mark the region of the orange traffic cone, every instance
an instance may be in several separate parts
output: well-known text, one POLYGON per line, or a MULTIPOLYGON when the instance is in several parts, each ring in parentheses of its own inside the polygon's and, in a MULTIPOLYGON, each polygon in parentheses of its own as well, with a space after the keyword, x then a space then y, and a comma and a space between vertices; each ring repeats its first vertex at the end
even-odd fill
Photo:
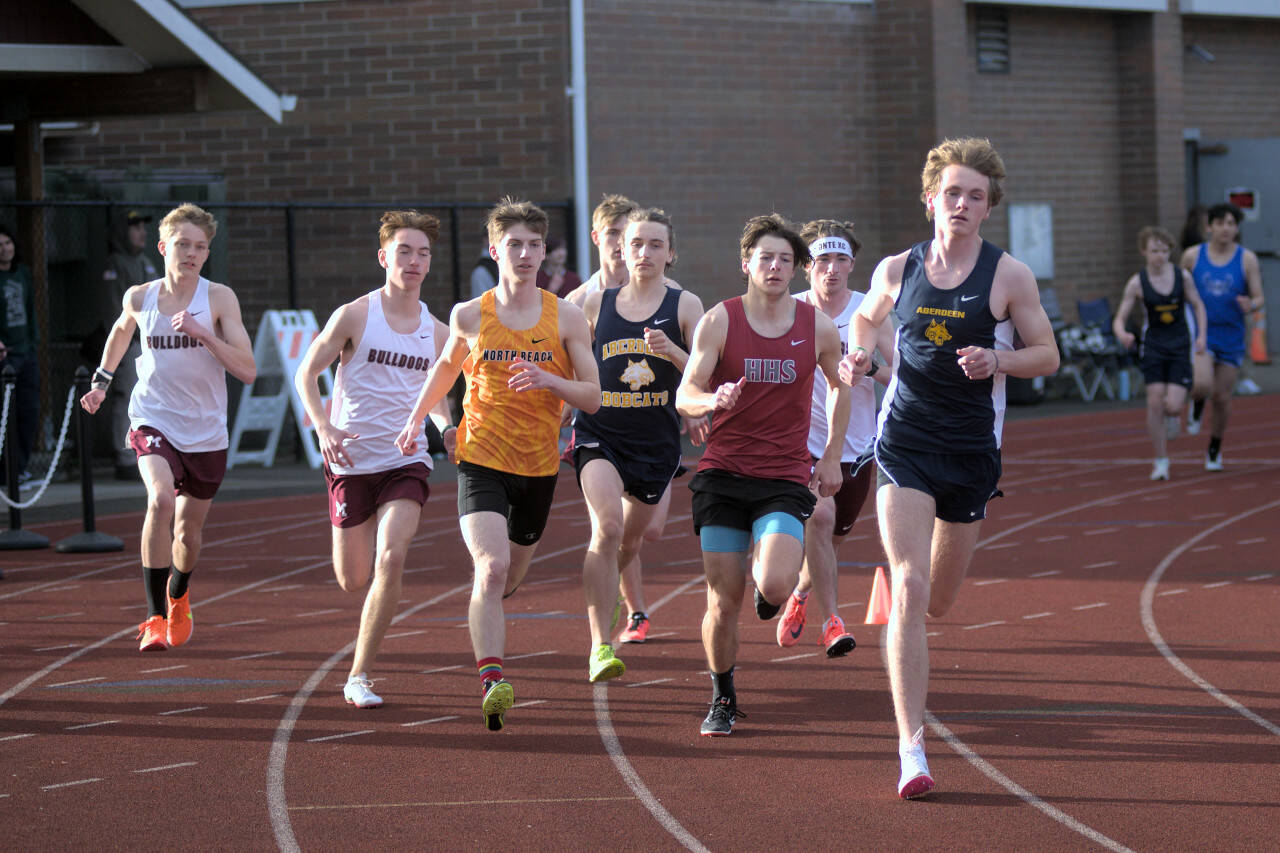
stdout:
POLYGON ((1256 365, 1268 365, 1272 362, 1267 352, 1266 341, 1266 332, 1265 309, 1259 308, 1256 312, 1249 344, 1249 358, 1256 365))
POLYGON ((886 578, 883 566, 877 566, 874 578, 866 616, 863 624, 874 625, 884 625, 888 623, 891 605, 891 594, 886 578))

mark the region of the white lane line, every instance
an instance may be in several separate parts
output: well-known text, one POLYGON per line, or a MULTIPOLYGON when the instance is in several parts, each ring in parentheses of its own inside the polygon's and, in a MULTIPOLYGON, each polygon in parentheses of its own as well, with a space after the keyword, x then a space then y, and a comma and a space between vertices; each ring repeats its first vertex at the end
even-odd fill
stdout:
POLYGON ((1110 528, 1103 528, 1083 531, 1083 535, 1087 536, 1104 535, 1111 534, 1121 529, 1117 527, 1112 527, 1110 528))
POLYGON ((280 697, 282 694, 274 693, 276 694, 268 694, 259 696, 240 699, 236 700, 237 703, 247 703, 267 700, 280 697))
POLYGON ((1030 614, 1020 617, 1025 620, 1029 620, 1043 618, 1054 615, 1053 612, 1039 612, 1041 613, 1030 614))
POLYGON ((137 769, 130 772, 137 774, 157 772, 188 767, 197 766, 198 762, 193 761, 189 761, 147 768, 137 769))
POLYGON ((1185 593, 1187 590, 1184 588, 1176 588, 1178 589, 1165 590, 1158 593, 1158 595, 1163 596, 1169 596, 1181 594, 1185 593))
POLYGON ((194 706, 186 708, 178 709, 158 713, 158 715, 163 716, 183 714, 204 710, 206 710, 208 706, 194 706))
POLYGON ((183 664, 140 670, 140 674, 148 674, 169 671, 186 668, 189 665, 183 664))
POLYGON ((431 674, 455 670, 462 669, 464 665, 452 665, 421 671, 421 674, 431 674))
POLYGON ((266 623, 267 619, 263 618, 251 619, 228 623, 216 624, 212 627, 219 628, 240 627, 241 626, 266 623))
POLYGON ((306 612, 302 613, 294 614, 296 618, 301 618, 314 616, 325 615, 336 613, 343 612, 341 608, 329 608, 320 610, 306 612))
POLYGON ((620 685, 627 688, 633 688, 656 685, 672 681, 675 679, 669 678, 662 678, 653 680, 635 683, 629 683, 620 685))
POLYGON ((1027 577, 1034 578, 1039 578, 1052 576, 1061 574, 1061 570, 1047 570, 1031 574, 1027 577))
POLYGON ((69 731, 85 729, 108 725, 120 723, 121 721, 117 719, 114 719, 63 727, 65 731, 69 731))
POLYGON ((813 657, 817 656, 818 652, 813 652, 809 653, 804 653, 770 659, 770 662, 785 662, 813 657))
POLYGON ((105 680, 106 676, 98 676, 96 677, 91 677, 46 685, 46 688, 56 688, 105 680))
POLYGON ((1216 544, 1210 544, 1201 546, 1191 549, 1192 553, 1199 553, 1217 550, 1221 547, 1216 544))
POLYGON ((1190 520, 1195 521, 1201 521, 1218 518, 1220 518, 1226 513, 1218 511, 1220 512, 1212 512, 1195 515, 1190 517, 1190 520))
POLYGON ((1251 582, 1268 579, 1274 576, 1274 573, 1266 573, 1255 575, 1244 578, 1244 581, 1251 582))
POLYGON ((1201 587, 1204 589, 1209 589, 1218 588, 1230 585, 1234 582, 1229 580, 1227 580, 1205 584, 1201 587))
POLYGON ((104 781, 100 778, 90 778, 61 783, 47 785, 41 786, 41 790, 45 791, 81 785, 104 781))
POLYGON ((421 630, 408 631, 392 634, 388 634, 384 636, 384 640, 400 638, 427 633, 425 629, 421 630))
POLYGON ((262 588, 259 592, 270 593, 286 591, 296 589, 304 588, 308 585, 300 583, 292 584, 279 586, 262 588))
POLYGON ((955 735, 930 712, 926 711, 925 718, 932 731, 948 743, 951 748, 966 759, 991 780, 1015 795, 1024 802, 1040 811, 1054 821, 1074 831, 1097 844, 1117 853, 1135 853, 1131 849, 1101 833, 1048 803, 1015 782, 981 757, 955 735))
POLYGON ((542 656, 558 654, 558 650, 544 650, 546 651, 541 651, 508 656, 504 660, 514 660, 530 658, 542 656))
MULTIPOLYGON (((679 635, 679 631, 663 631, 665 632, 652 633, 648 634, 648 639, 663 638, 679 635)), ((861 604, 861 602, 858 602, 854 605, 861 604)))
POLYGON ((77 648, 79 644, 73 643, 37 648, 33 649, 34 652, 42 652, 65 649, 72 648, 77 648))
POLYGON ((1279 500, 1258 506, 1225 520, 1196 534, 1168 553, 1155 568, 1144 586, 1140 601, 1140 612, 1143 625, 1152 644, 1171 666, 1215 699, 1274 735, 1280 736, 1280 726, 1264 718, 1223 692, 1203 678, 1176 655, 1164 640, 1158 628, 1154 615, 1154 606, 1155 591, 1167 569, 1196 543, 1220 530, 1257 513, 1280 507, 1279 500))
POLYGON ((1235 544, 1240 545, 1259 544, 1267 541, 1267 537, 1256 537, 1252 538, 1239 540, 1235 544))
POLYGON ((1045 543, 1064 540, 1068 538, 1066 535, 1053 535, 1037 538, 1035 542, 1041 543, 1045 543))
POLYGON ((424 720, 402 723, 401 727, 412 727, 459 719, 461 718, 456 715, 448 715, 424 720))
POLYGON ((995 579, 991 579, 974 582, 973 586, 986 586, 1000 584, 1007 582, 1008 578, 999 578, 995 579))
POLYGON ((975 630, 1007 624, 1005 620, 995 620, 989 622, 971 625, 962 626, 962 630, 975 630))
POLYGON ((523 583, 523 585, 529 587, 552 584, 562 583, 577 580, 577 578, 570 576, 564 576, 547 579, 523 583))
POLYGON ((237 661, 263 658, 283 654, 283 650, 273 650, 270 651, 255 653, 232 657, 227 659, 229 661, 237 661))
POLYGON ((85 611, 78 611, 74 612, 70 612, 57 614, 44 615, 36 618, 41 621, 68 618, 85 615, 85 611))
POLYGON ((523 702, 519 702, 512 705, 512 708, 519 708, 548 703, 548 700, 542 699, 537 700, 528 700, 523 702))
POLYGON ((356 731, 343 733, 326 736, 317 737, 308 739, 307 742, 311 743, 315 743, 364 735, 373 733, 377 730, 360 730, 356 731))
POLYGON ((1109 602, 1097 602, 1089 604, 1071 607, 1073 611, 1081 611, 1109 606, 1109 602))
POLYGON ((444 566, 432 566, 430 567, 403 569, 402 574, 410 574, 437 571, 446 567, 444 566))
POLYGON ((985 550, 996 550, 1015 547, 1017 547, 1022 543, 1016 542, 1008 542, 985 547, 985 550))
POLYGON ((1120 563, 1115 560, 1109 560, 1085 565, 1082 568, 1087 570, 1108 567, 1117 565, 1120 563))
POLYGON ((22 739, 34 736, 34 733, 22 733, 18 734, 4 736, 0 736, 0 741, 6 741, 22 739))

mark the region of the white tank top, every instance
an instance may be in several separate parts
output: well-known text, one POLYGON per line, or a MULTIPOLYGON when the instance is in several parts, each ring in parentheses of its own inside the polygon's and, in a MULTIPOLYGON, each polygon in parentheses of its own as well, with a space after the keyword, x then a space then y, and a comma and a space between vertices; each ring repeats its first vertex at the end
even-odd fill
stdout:
MULTIPOLYGON (((851 409, 849 425, 841 455, 841 462, 852 462, 871 447, 876 435, 876 403, 873 378, 864 377, 852 387, 851 409)), ((811 413, 811 427, 808 440, 809 452, 815 457, 821 457, 827 443, 827 399, 828 387, 825 376, 820 369, 815 372, 811 413)), ((834 320, 840 335, 842 356, 848 353, 849 328, 852 316, 866 295, 854 290, 845 309, 834 320)), ((811 291, 806 290, 794 298, 809 304, 811 291)))
MULTIPOLYGON (((139 320, 141 354, 135 361, 138 379, 131 395, 128 409, 131 429, 148 426, 161 431, 174 447, 183 452, 206 452, 228 449, 226 370, 201 342, 172 328, 171 316, 158 312, 157 301, 163 280, 147 284, 139 320)), ((198 322, 207 327, 213 326, 209 300, 209 281, 200 276, 193 297, 185 310, 198 322)))
POLYGON ((351 359, 337 368, 334 388, 331 421, 335 426, 359 436, 345 445, 352 464, 349 468, 330 462, 330 470, 337 475, 377 473, 421 462, 432 468, 432 460, 421 440, 417 455, 403 456, 394 443, 413 408, 429 369, 437 355, 434 322, 426 305, 419 301, 419 326, 413 333, 399 334, 391 329, 384 315, 380 290, 367 295, 368 310, 365 326, 351 359))

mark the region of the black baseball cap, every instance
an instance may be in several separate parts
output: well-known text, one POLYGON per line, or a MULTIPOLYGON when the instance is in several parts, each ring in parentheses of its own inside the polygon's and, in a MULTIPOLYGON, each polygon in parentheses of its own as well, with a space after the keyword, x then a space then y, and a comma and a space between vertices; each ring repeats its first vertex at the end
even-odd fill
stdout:
POLYGON ((140 223, 148 223, 152 221, 153 217, 146 213, 136 210, 130 210, 126 215, 126 220, 129 225, 140 223))

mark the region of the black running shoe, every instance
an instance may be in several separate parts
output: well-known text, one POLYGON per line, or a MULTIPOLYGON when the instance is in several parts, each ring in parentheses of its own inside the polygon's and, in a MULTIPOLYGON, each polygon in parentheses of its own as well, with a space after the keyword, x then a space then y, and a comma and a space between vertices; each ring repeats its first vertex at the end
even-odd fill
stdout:
POLYGON ((757 615, 760 620, 765 621, 772 619, 782 608, 781 604, 777 605, 771 604, 765 600, 757 587, 754 592, 754 602, 757 615))
POLYGON ((747 716, 738 709, 735 700, 722 696, 713 700, 708 713, 701 726, 701 735, 711 737, 726 736, 730 735, 736 718, 747 716))

